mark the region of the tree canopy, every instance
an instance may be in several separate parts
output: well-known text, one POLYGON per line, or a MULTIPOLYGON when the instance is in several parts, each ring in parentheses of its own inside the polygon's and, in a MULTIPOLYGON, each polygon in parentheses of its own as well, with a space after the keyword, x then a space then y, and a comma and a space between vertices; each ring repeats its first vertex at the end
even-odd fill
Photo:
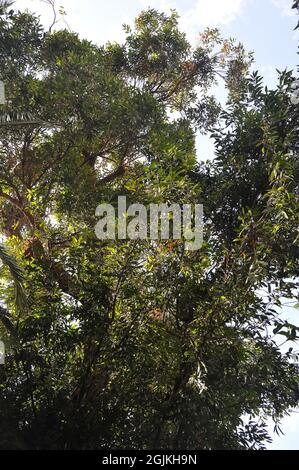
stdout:
POLYGON ((1 285, 0 334, 6 345, 6 366, 0 366, 0 449, 174 449, 260 449, 269 441, 266 423, 270 416, 278 427, 280 419, 299 403, 298 370, 292 360, 293 343, 298 337, 298 327, 282 320, 277 312, 283 297, 298 298, 298 174, 298 107, 290 99, 295 78, 291 71, 280 71, 277 89, 264 88, 262 76, 249 70, 253 59, 238 42, 223 39, 217 29, 204 30, 195 49, 179 29, 177 13, 166 15, 151 8, 140 13, 132 27, 126 26, 125 44, 110 43, 100 47, 67 30, 46 31, 33 13, 16 11, 8 1, 0 7, 0 79, 6 84, 6 103, 0 111, 0 230, 7 249, 18 262, 26 298, 21 304, 15 302, 15 286, 6 262, 0 269, 1 285), (130 203, 201 203, 204 207, 204 244, 199 251, 185 251, 184 241, 98 240, 95 235, 95 209, 99 203, 117 204, 118 195, 125 195, 130 203), (209 132, 215 141, 216 155, 214 161, 198 161, 195 143, 196 132, 209 132), (225 80, 229 101, 224 109, 208 91, 219 80, 225 80), (290 350, 284 355, 278 347, 279 338, 290 342, 290 350))

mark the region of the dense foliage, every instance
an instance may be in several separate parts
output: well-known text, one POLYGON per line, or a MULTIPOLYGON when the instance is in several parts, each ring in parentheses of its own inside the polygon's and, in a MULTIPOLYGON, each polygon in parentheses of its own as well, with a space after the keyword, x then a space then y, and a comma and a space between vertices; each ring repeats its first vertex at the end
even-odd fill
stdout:
POLYGON ((101 48, 66 30, 44 31, 38 18, 28 12, 16 12, 9 3, 0 10, 0 77, 6 84, 7 103, 1 107, 0 144, 0 228, 6 245, 23 270, 26 301, 15 304, 15 285, 6 264, 1 267, 0 334, 6 345, 6 364, 0 367, 0 449, 165 448, 214 449, 262 448, 268 439, 265 423, 270 416, 277 424, 282 416, 299 402, 298 372, 291 360, 292 349, 283 355, 278 347, 279 338, 294 342, 299 329, 281 320, 277 312, 282 298, 298 296, 298 123, 299 111, 290 98, 295 77, 288 71, 281 72, 277 89, 265 89, 258 73, 249 74, 251 59, 239 44, 221 38, 217 30, 206 30, 194 50, 179 29, 175 12, 170 17, 151 9, 140 13, 133 28, 126 27, 127 39, 123 45, 112 43, 101 48), (203 203, 205 215, 204 245, 197 252, 185 251, 183 241, 152 242, 144 240, 99 241, 95 235, 95 209, 101 201, 117 205, 117 195, 126 195, 128 202, 140 202, 146 205, 155 202, 203 203), (211 162, 199 163, 196 158, 195 132, 210 132, 215 140, 217 157, 211 162), (218 79, 226 81, 229 97, 225 110, 209 95, 209 88, 218 79))

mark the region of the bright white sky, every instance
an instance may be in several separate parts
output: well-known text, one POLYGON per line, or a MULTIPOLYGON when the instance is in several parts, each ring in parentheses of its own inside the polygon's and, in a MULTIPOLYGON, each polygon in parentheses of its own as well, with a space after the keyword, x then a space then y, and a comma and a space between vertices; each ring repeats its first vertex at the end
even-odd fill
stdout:
MULTIPOLYGON (((274 86, 276 82, 276 69, 282 69, 286 68, 297 70, 298 60, 297 52, 299 35, 294 29, 297 19, 291 8, 292 0, 83 0, 57 0, 57 6, 63 6, 67 14, 66 19, 71 29, 79 33, 83 37, 100 44, 110 41, 121 41, 125 38, 122 29, 122 23, 132 24, 134 18, 141 10, 149 6, 167 12, 174 7, 181 15, 180 25, 192 43, 196 43, 196 39, 200 30, 207 26, 218 26, 225 37, 234 37, 243 43, 247 50, 253 50, 255 54, 255 68, 260 71, 269 87, 274 86)), ((279 449, 299 449, 299 411, 284 419, 282 427, 286 436, 278 438, 274 436, 274 443, 268 448, 279 449)), ((43 22, 47 27, 52 21, 51 8, 42 0, 16 0, 15 5, 21 10, 27 8, 40 14, 43 22)), ((197 142, 197 148, 201 159, 212 157, 213 151, 213 143, 206 137, 198 137, 197 142)), ((291 308, 286 308, 282 311, 285 317, 298 324, 299 311, 291 308)), ((219 98, 223 97, 223 90, 219 93, 219 98)))

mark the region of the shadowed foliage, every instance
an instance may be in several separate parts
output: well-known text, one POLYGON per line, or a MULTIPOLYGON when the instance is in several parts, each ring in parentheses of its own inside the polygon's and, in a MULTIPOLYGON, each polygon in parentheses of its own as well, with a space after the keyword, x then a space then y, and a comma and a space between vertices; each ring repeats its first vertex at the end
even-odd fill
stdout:
POLYGON ((6 103, 0 110, 3 115, 32 115, 37 120, 16 126, 0 124, 0 231, 19 266, 0 247, 0 256, 7 266, 0 269, 1 318, 0 335, 6 345, 6 364, 0 368, 0 449, 261 449, 269 440, 265 422, 272 417, 278 432, 280 419, 298 404, 298 371, 294 363, 294 342, 298 336, 297 327, 281 320, 278 312, 284 298, 298 299, 298 108, 290 99, 295 78, 290 71, 281 71, 277 89, 266 89, 258 73, 249 73, 252 58, 239 43, 222 38, 217 29, 204 30, 195 49, 179 29, 176 12, 169 16, 151 9, 141 12, 132 27, 126 25, 126 42, 98 46, 66 30, 44 30, 37 17, 28 12, 19 12, 2 2, 0 13, 0 72, 6 87, 6 103), (204 204, 204 244, 199 251, 185 251, 184 240, 98 240, 95 235, 95 209, 101 202, 116 205, 118 195, 125 195, 129 203, 155 203, 204 204), (215 160, 204 162, 197 160, 195 139, 197 132, 209 132, 215 141, 215 160), (219 80, 224 80, 229 96, 224 110, 209 91, 219 80), (17 310, 12 275, 19 290, 23 277, 27 301, 17 310), (284 340, 291 345, 285 354, 277 346, 284 340))

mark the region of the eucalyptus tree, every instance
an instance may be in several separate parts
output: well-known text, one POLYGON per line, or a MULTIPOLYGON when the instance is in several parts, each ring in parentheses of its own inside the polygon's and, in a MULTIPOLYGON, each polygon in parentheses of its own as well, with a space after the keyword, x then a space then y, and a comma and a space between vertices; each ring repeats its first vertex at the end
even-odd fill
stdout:
MULTIPOLYGON (((192 48, 180 30, 175 12, 168 16, 149 8, 135 19, 134 27, 126 26, 126 42, 98 46, 67 30, 45 31, 36 15, 2 6, 0 20, 0 69, 6 88, 6 112, 31 113, 40 121, 23 126, 0 126, 0 228, 22 269, 27 300, 20 313, 15 309, 13 286, 1 284, 0 290, 18 341, 4 325, 1 332, 8 344, 5 367, 1 366, 0 405, 1 448, 34 449, 154 448, 223 449, 262 448, 269 438, 264 424, 270 415, 277 422, 298 400, 298 372, 290 360, 292 351, 283 356, 272 335, 281 335, 291 341, 297 338, 297 327, 281 321, 273 307, 282 296, 294 293, 298 276, 298 145, 297 136, 298 108, 291 103, 290 94, 294 78, 290 72, 282 73, 277 90, 264 90, 260 76, 247 74, 252 60, 240 44, 222 38, 218 31, 210 28, 202 34, 197 48, 192 48), (184 241, 98 240, 95 235, 95 209, 99 203, 117 204, 118 195, 126 195, 128 202, 205 204, 205 231, 203 248, 193 252, 184 250, 184 241), (197 131, 211 131, 216 141, 217 159, 198 165, 194 140, 197 131), (220 77, 225 80, 231 98, 225 111, 208 92, 220 77), (266 287, 266 299, 259 294, 266 287)), ((8 272, 0 273, 5 281, 8 272)))

